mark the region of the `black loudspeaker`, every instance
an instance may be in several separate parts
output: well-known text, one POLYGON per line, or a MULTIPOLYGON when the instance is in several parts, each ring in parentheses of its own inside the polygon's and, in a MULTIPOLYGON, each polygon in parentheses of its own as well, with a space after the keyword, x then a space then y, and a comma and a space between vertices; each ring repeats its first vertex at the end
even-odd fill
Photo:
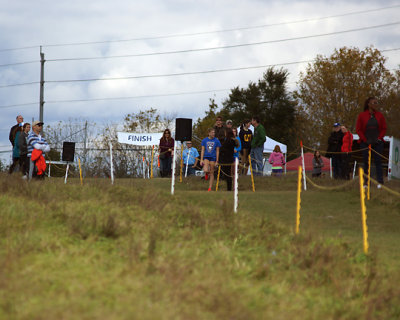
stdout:
POLYGON ((70 162, 74 162, 75 144, 75 142, 63 142, 63 148, 62 157, 62 161, 70 162))
POLYGON ((182 118, 176 118, 176 125, 175 140, 183 142, 184 141, 190 141, 192 138, 192 119, 182 118))

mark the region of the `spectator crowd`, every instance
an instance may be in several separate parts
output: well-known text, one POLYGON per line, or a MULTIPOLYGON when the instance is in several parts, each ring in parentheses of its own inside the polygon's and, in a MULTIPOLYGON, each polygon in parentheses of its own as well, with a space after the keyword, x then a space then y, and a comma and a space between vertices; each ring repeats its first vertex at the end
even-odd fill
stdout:
POLYGON ((11 174, 19 167, 23 179, 43 179, 45 175, 46 164, 45 161, 45 154, 50 151, 50 147, 46 140, 41 133, 43 128, 43 122, 39 121, 34 121, 32 124, 28 123, 24 123, 24 119, 22 115, 18 115, 16 118, 17 123, 10 128, 9 139, 12 146, 12 163, 9 169, 9 174, 11 174))
MULTIPOLYGON (((222 178, 226 180, 228 190, 232 190, 232 179, 235 175, 234 166, 235 159, 240 160, 240 171, 236 174, 247 174, 250 164, 252 171, 255 176, 263 175, 264 163, 263 159, 264 145, 266 138, 266 129, 260 122, 259 118, 255 116, 250 120, 246 119, 240 124, 240 128, 235 127, 232 121, 228 120, 224 123, 222 117, 218 115, 214 127, 208 129, 208 136, 202 140, 200 153, 192 145, 192 141, 187 142, 187 148, 183 153, 184 170, 186 175, 193 175, 196 169, 202 169, 205 174, 205 179, 209 181, 207 191, 211 191, 217 166, 221 167, 222 178), (251 124, 254 129, 254 133, 250 128, 251 124)), ((356 131, 359 137, 360 148, 363 154, 363 160, 364 172, 368 175, 369 145, 373 151, 373 156, 376 168, 377 179, 379 183, 378 188, 383 184, 383 175, 381 157, 383 150, 383 138, 386 132, 386 122, 382 113, 378 111, 378 100, 374 97, 370 97, 365 101, 364 109, 358 116, 356 124, 356 131)), ((350 179, 353 142, 353 135, 347 126, 336 121, 328 140, 328 147, 325 155, 331 159, 331 164, 333 171, 333 178, 346 180, 350 179)), ((268 160, 272 167, 272 175, 278 177, 282 175, 285 164, 285 159, 279 145, 276 145, 268 160)), ((171 154, 174 144, 173 139, 167 140, 164 136, 160 141, 160 152, 164 152, 169 160, 162 160, 162 168, 166 168, 169 176, 171 171, 171 154)), ((315 150, 312 162, 313 168, 312 177, 321 177, 322 169, 325 165, 319 150, 315 150)), ((169 132, 168 128, 164 133, 169 132)))
MULTIPOLYGON (((186 141, 186 147, 182 155, 183 168, 185 175, 194 175, 196 169, 202 169, 208 182, 208 192, 212 189, 217 167, 221 167, 222 178, 226 180, 228 190, 232 190, 232 178, 237 174, 247 174, 250 166, 254 176, 263 175, 264 163, 263 159, 264 145, 266 138, 266 130, 256 115, 250 119, 244 119, 238 128, 234 126, 232 121, 228 120, 224 123, 222 117, 217 116, 214 127, 208 129, 208 135, 201 142, 201 147, 199 151, 192 145, 192 141, 186 141), (235 158, 240 162, 240 169, 235 173, 235 158), (254 133, 250 128, 252 124, 254 133)), ((10 128, 9 139, 12 146, 12 162, 9 168, 10 175, 19 168, 23 179, 43 179, 46 167, 45 156, 50 150, 50 146, 42 134, 43 122, 35 120, 32 124, 24 123, 23 115, 17 115, 15 124, 10 128)), ((374 158, 378 188, 384 183, 381 157, 384 145, 383 141, 386 131, 386 122, 382 113, 378 109, 378 100, 374 97, 370 97, 365 101, 363 110, 357 117, 356 128, 363 157, 364 172, 368 175, 370 155, 374 158)), ((345 124, 335 122, 328 140, 327 157, 331 158, 334 179, 350 179, 351 169, 350 165, 353 142, 353 135, 345 124)), ((160 177, 170 177, 174 145, 174 140, 169 129, 165 129, 159 144, 160 177)), ((268 161, 272 166, 272 175, 281 177, 285 163, 285 159, 278 144, 269 157, 268 161)), ((319 150, 314 150, 312 177, 320 177, 324 163, 319 150)))

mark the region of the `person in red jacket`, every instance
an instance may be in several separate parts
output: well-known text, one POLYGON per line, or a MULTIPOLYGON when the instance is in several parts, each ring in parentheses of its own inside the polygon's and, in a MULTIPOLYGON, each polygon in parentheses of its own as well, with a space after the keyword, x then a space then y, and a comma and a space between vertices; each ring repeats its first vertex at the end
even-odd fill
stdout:
POLYGON ((360 149, 367 149, 363 151, 363 162, 365 174, 368 174, 368 147, 371 144, 371 148, 377 152, 372 151, 376 168, 376 175, 379 183, 378 188, 381 188, 381 184, 383 184, 383 173, 381 160, 381 156, 377 155, 383 153, 384 145, 383 140, 387 128, 385 119, 382 113, 377 110, 379 106, 377 99, 374 97, 369 97, 365 102, 364 107, 364 111, 358 115, 356 126, 356 131, 359 136, 360 149))
POLYGON ((343 139, 341 149, 342 154, 341 157, 341 170, 342 178, 348 180, 350 179, 350 164, 352 147, 353 141, 353 137, 352 133, 348 130, 346 126, 342 125, 341 130, 343 134, 343 139))

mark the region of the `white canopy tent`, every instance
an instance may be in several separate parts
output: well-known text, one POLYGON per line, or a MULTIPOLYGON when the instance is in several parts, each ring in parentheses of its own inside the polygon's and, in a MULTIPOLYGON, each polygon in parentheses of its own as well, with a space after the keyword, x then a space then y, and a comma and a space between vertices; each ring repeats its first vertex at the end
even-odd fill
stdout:
MULTIPOLYGON (((267 136, 266 135, 266 140, 264 144, 264 146, 263 153, 267 153, 271 154, 277 144, 280 147, 281 151, 285 156, 285 161, 286 163, 287 156, 287 145, 286 145, 275 140, 267 136)), ((264 157, 264 175, 270 175, 272 171, 272 169, 271 164, 270 166, 268 162, 264 157)), ((250 125, 250 129, 254 134, 254 127, 250 125)), ((285 174, 286 172, 286 164, 285 163, 284 169, 285 174)), ((240 128, 238 128, 238 135, 240 131, 240 128)))
POLYGON ((272 153, 276 145, 278 145, 280 148, 282 153, 285 154, 287 153, 287 145, 281 143, 267 136, 266 137, 266 141, 264 144, 264 148, 263 152, 266 153, 272 153))
MULTIPOLYGON (((264 148, 263 152, 266 153, 272 153, 276 145, 279 145, 280 148, 282 153, 285 154, 287 153, 287 145, 281 143, 267 136, 266 135, 266 140, 264 144, 264 148)), ((252 126, 251 125, 249 129, 254 133, 254 127, 252 126)), ((238 134, 239 136, 240 129, 239 127, 238 130, 238 134)))

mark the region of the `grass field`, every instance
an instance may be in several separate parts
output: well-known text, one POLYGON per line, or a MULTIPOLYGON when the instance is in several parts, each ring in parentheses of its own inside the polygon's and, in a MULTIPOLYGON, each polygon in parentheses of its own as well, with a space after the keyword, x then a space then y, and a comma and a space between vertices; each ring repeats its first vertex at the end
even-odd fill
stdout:
MULTIPOLYGON (((205 182, 195 178, 176 184, 175 196, 170 196, 170 179, 135 179, 117 180, 112 187, 109 180, 87 180, 83 187, 73 178, 66 185, 58 178, 28 184, 17 177, 2 175, 0 179, 0 319, 400 319, 400 199, 374 187, 367 205, 370 255, 363 255, 359 189, 356 181, 336 191, 322 191, 309 186, 309 190, 302 193, 300 235, 294 235, 297 181, 293 174, 280 179, 271 177, 256 179, 256 193, 251 192, 251 182, 247 177, 239 179, 239 213, 233 214, 233 193, 225 191, 225 182, 221 182, 220 191, 207 193, 205 182)), ((318 183, 327 187, 343 183, 321 178, 318 183)), ((386 185, 400 192, 400 182, 392 181, 386 185)))

